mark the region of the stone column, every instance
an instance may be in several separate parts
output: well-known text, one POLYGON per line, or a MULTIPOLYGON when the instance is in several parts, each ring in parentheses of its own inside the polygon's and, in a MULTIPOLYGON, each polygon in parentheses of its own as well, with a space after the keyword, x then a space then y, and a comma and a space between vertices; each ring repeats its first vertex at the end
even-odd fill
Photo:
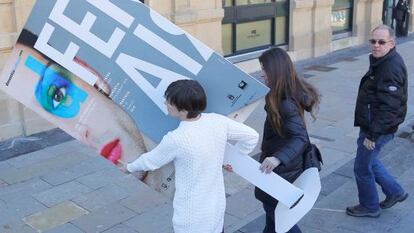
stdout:
POLYGON ((299 60, 305 58, 321 56, 330 52, 330 44, 332 39, 331 18, 331 11, 333 3, 333 0, 292 0, 290 3, 290 27, 289 34, 290 38, 289 43, 289 49, 295 60, 299 60))
POLYGON ((313 40, 314 40, 312 31, 313 25, 312 14, 312 9, 314 5, 314 1, 304 0, 290 0, 290 14, 289 43, 289 50, 291 55, 293 56, 294 60, 298 60, 311 57, 313 54, 312 50, 313 40))
POLYGON ((0 23, 1 21, 0 28, 0 67, 2 68, 11 50, 16 38, 17 32, 15 20, 14 4, 13 0, 0 0, 0 23))
MULTIPOLYGON (((12 137, 24 135, 28 135, 54 128, 54 126, 13 99, 9 97, 4 93, 0 91, 0 140, 3 140, 12 137)), ((0 68, 2 69, 23 26, 36 0, 0 0, 0 27, 0 68)))
POLYGON ((22 114, 23 106, 16 101, 8 97, 7 95, 0 91, 0 141, 13 137, 19 136, 24 134, 24 123, 22 118, 22 114))
POLYGON ((411 0, 410 3, 410 9, 409 20, 408 18, 409 22, 409 32, 414 32, 414 12, 413 14, 414 6, 414 0, 411 0))
POLYGON ((352 24, 353 29, 353 33, 356 37, 358 41, 358 43, 363 43, 368 38, 370 26, 369 20, 365 17, 367 17, 367 12, 369 11, 370 7, 370 0, 355 0, 354 5, 354 9, 353 26, 352 24))
POLYGON ((353 33, 356 37, 358 41, 358 44, 366 43, 371 35, 371 31, 377 26, 382 24, 383 0, 355 0, 354 7, 353 33))
POLYGON ((173 5, 173 1, 175 0, 146 0, 145 3, 147 5, 151 8, 158 12, 158 13, 171 20, 171 17, 173 10, 172 11, 173 5))
MULTIPOLYGON (((17 36, 16 17, 15 18, 14 1, 12 0, 0 0, 0 69, 2 69, 11 51, 17 36)), ((7 138, 21 135, 23 132, 23 123, 21 120, 21 106, 17 102, 10 98, 4 93, 0 91, 0 140, 3 140, 7 138)))
POLYGON ((208 0, 210 1, 202 0, 149 0, 148 5, 155 10, 171 20, 174 23, 193 36, 198 39, 217 52, 222 53, 222 38, 221 23, 224 16, 224 11, 222 7, 222 0, 208 0))
POLYGON ((36 1, 37 0, 14 0, 15 21, 18 34, 21 31, 36 1))
POLYGON ((332 30, 331 23, 332 7, 334 3, 334 0, 315 0, 314 14, 313 19, 314 24, 313 28, 314 42, 313 46, 314 48, 313 56, 316 57, 324 55, 330 52, 331 48, 330 44, 332 40, 332 30))
POLYGON ((383 0, 371 0, 370 2, 371 4, 369 9, 371 10, 366 18, 366 20, 370 22, 369 28, 368 35, 370 35, 372 30, 376 27, 382 24, 383 24, 382 18, 383 6, 383 0))

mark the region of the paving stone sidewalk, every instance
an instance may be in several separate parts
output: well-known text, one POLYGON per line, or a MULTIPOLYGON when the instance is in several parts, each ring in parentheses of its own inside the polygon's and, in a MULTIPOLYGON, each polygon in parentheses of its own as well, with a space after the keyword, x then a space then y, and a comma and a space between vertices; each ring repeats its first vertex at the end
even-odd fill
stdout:
MULTIPOLYGON (((132 177, 121 173, 116 168, 92 151, 73 140, 69 140, 59 132, 51 132, 48 136, 36 135, 37 145, 26 150, 10 147, 12 141, 0 143, 0 233, 49 232, 64 233, 95 232, 118 233, 124 232, 155 233, 165 233, 172 232, 171 220, 172 214, 171 202, 132 177), (44 144, 54 137, 50 135, 55 135, 58 145, 44 144)), ((358 131, 352 126, 354 105, 357 89, 361 75, 365 73, 368 65, 367 55, 368 49, 363 46, 338 52, 327 56, 297 63, 298 69, 312 83, 318 87, 322 95, 322 102, 317 120, 308 122, 311 139, 320 147, 325 159, 325 166, 321 174, 323 181, 323 191, 315 209, 299 223, 310 232, 387 232, 378 230, 388 229, 392 232, 414 232, 407 223, 414 215, 411 211, 413 203, 411 198, 407 200, 407 204, 383 213, 380 220, 370 221, 346 217, 342 211, 345 206, 354 203, 356 199, 352 173, 352 162, 356 148, 355 143, 358 131), (388 224, 394 229, 384 227, 388 224)), ((225 232, 260 232, 263 225, 263 211, 259 202, 253 196, 253 186, 234 174, 225 173, 227 201, 225 220, 225 232)), ((390 152, 384 155, 389 164, 414 196, 412 166, 410 159, 412 144, 409 139, 398 138, 388 146, 390 152)), ((412 36, 399 45, 399 50, 406 60, 410 75, 414 72, 414 44, 412 36)), ((265 115, 262 103, 246 122, 261 133, 265 115)), ((411 134, 410 124, 414 123, 413 103, 410 102, 407 119, 399 134, 409 138, 411 134)), ((410 101, 413 91, 413 80, 409 81, 410 101)), ((31 145, 29 141, 14 141, 26 145, 31 145)))
MULTIPOLYGON (((413 152, 414 142, 412 139, 406 139, 397 137, 385 147, 383 152, 380 157, 390 171, 398 180, 409 194, 411 194, 407 200, 398 204, 392 208, 382 211, 380 218, 358 218, 347 216, 344 211, 346 207, 357 204, 357 192, 353 172, 353 167, 354 159, 348 162, 332 173, 326 176, 322 180, 322 190, 319 199, 309 214, 302 219, 299 224, 304 233, 390 233, 410 233, 414 232, 414 226, 412 222, 414 215, 414 199, 412 195, 414 192, 414 150, 413 152)), ((265 222, 265 217, 263 215, 236 231, 238 233, 261 233, 265 222)), ((379 198, 383 199, 385 198, 382 194, 379 198)))

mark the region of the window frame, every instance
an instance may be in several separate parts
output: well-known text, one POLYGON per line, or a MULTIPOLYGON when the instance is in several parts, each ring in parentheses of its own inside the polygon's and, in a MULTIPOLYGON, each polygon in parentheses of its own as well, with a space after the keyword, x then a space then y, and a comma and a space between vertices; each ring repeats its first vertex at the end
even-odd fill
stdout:
POLYGON ((289 0, 281 1, 272 0, 272 2, 252 4, 248 5, 236 5, 236 0, 231 0, 231 6, 225 6, 225 0, 222 0, 223 8, 225 12, 224 17, 222 21, 222 25, 227 24, 231 24, 231 53, 223 56, 232 56, 255 51, 265 49, 269 47, 274 46, 284 45, 288 44, 289 18, 289 0), (263 20, 271 20, 270 33, 270 44, 246 49, 238 50, 236 49, 237 41, 237 24, 251 22, 260 21, 263 20), (279 44, 275 44, 276 38, 276 18, 281 16, 286 17, 285 28, 285 33, 286 39, 284 43, 279 44))
POLYGON ((334 35, 341 34, 345 33, 352 32, 353 28, 353 24, 354 6, 354 0, 335 0, 331 12, 331 17, 332 17, 334 12, 339 11, 345 10, 349 10, 349 21, 348 25, 346 29, 336 30, 336 32, 333 28, 332 23, 333 23, 331 19, 331 24, 332 34, 334 35), (347 2, 345 5, 344 2, 347 1, 347 2), (340 4, 337 2, 341 2, 340 4))

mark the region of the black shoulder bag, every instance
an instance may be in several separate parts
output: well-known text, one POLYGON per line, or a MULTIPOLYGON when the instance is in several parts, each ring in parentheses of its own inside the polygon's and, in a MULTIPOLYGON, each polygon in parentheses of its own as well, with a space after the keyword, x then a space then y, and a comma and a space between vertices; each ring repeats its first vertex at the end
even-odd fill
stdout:
POLYGON ((305 170, 312 167, 316 167, 318 170, 319 171, 321 170, 321 166, 323 163, 322 156, 317 146, 314 144, 310 142, 309 135, 308 136, 308 143, 306 148, 303 154, 303 170, 305 170))

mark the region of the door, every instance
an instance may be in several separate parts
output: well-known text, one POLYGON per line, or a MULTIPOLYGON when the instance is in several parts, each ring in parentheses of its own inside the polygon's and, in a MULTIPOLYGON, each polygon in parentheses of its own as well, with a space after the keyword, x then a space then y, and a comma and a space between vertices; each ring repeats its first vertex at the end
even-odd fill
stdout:
POLYGON ((394 28, 393 22, 392 15, 393 8, 395 5, 396 0, 384 0, 383 5, 383 14, 382 16, 383 24, 390 26, 392 28, 394 28))

